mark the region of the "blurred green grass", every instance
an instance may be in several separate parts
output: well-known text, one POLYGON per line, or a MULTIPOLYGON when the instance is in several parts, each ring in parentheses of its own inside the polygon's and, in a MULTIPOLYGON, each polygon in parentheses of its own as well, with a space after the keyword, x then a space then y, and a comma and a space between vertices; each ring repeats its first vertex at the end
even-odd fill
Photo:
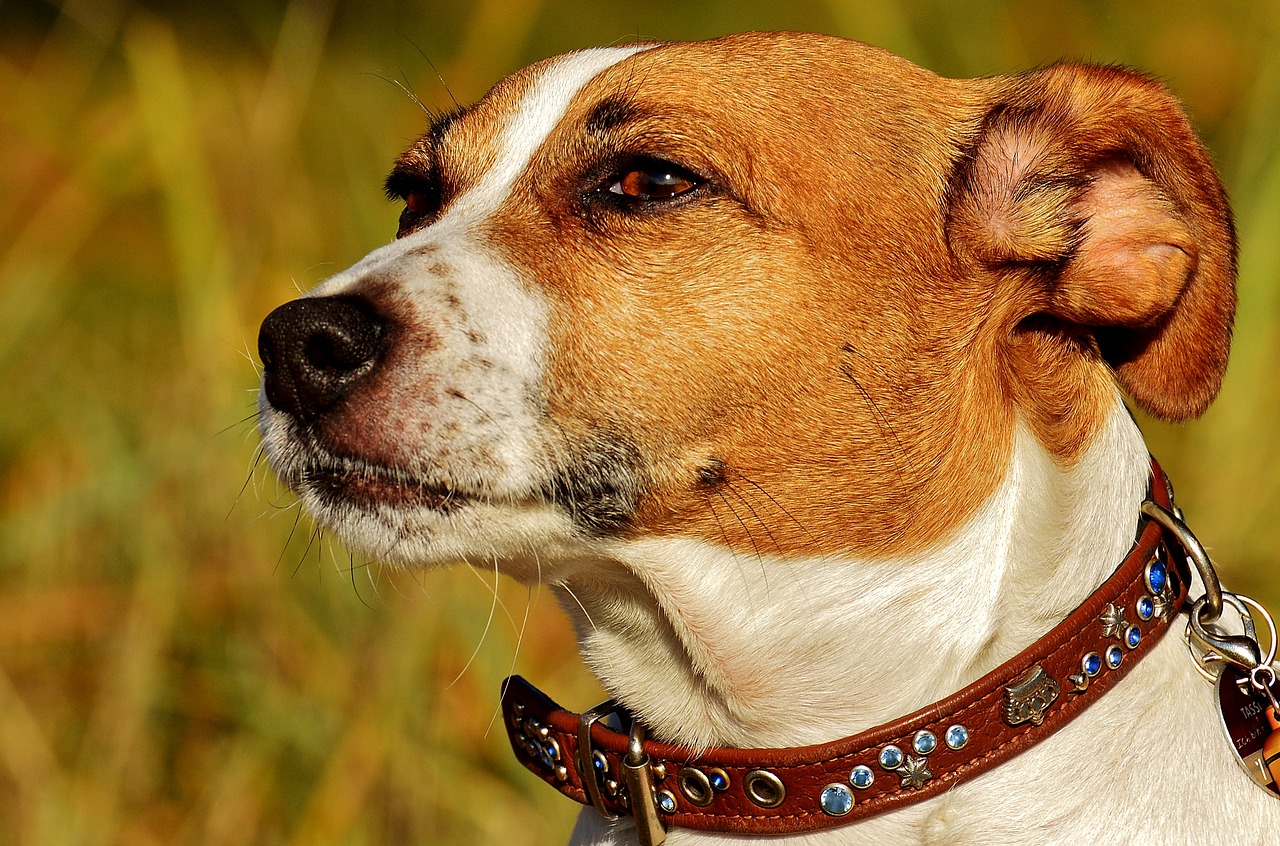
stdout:
POLYGON ((0 844, 207 844, 560 843, 574 810, 516 769, 492 720, 498 680, 515 667, 575 705, 592 702, 597 690, 575 660, 572 638, 551 602, 482 573, 393 574, 369 568, 317 537, 263 470, 243 490, 254 456, 252 347, 263 314, 391 236, 397 211, 382 200, 378 185, 391 158, 424 127, 401 84, 434 109, 451 101, 424 57, 430 57, 459 100, 472 101, 503 74, 553 52, 634 37, 693 38, 752 28, 814 29, 870 40, 952 77, 1011 71, 1067 57, 1130 64, 1156 73, 1184 98, 1219 162, 1237 211, 1242 242, 1241 305, 1233 364, 1220 401, 1201 421, 1178 428, 1146 422, 1153 448, 1179 485, 1181 501, 1234 587, 1280 608, 1280 377, 1280 54, 1280 2, 1232 2, 860 2, 849 0, 594 3, 587 0, 431 0, 370 5, 322 0, 217 3, 68 0, 64 5, 0 3, 0 478, 0 844))

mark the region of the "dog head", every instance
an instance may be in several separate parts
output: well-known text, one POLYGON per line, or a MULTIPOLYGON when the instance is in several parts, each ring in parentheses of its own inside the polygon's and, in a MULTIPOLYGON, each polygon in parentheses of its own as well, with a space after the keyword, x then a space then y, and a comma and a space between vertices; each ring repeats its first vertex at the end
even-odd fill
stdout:
POLYGON ((752 34, 694 44, 651 44, 587 51, 547 60, 504 80, 474 107, 443 117, 396 162, 386 189, 405 204, 396 240, 266 318, 259 343, 265 370, 261 426, 270 463, 316 517, 353 547, 386 560, 415 563, 494 556, 521 579, 608 541, 679 535, 744 549, 885 555, 931 544, 963 521, 999 483, 1020 424, 1062 465, 1076 461, 1118 403, 1117 383, 1144 409, 1172 420, 1199 414, 1216 393, 1225 367, 1234 305, 1234 240, 1228 208, 1213 169, 1178 104, 1158 83, 1121 69, 1062 65, 1012 78, 948 81, 873 47, 818 35, 752 34))

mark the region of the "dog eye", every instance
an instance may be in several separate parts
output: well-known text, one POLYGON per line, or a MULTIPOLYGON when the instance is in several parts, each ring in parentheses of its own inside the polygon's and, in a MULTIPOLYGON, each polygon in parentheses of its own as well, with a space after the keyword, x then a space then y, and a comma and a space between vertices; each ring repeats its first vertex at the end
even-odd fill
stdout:
POLYGON ((701 183, 698 177, 676 164, 656 159, 644 159, 629 163, 621 169, 606 183, 605 188, 609 193, 634 201, 647 202, 669 200, 695 190, 701 183))
POLYGON ((425 176, 410 172, 396 170, 388 177, 385 184, 385 190, 389 199, 405 203, 399 218, 397 237, 399 237, 422 226, 440 213, 442 202, 442 192, 437 179, 430 175, 425 176))
POLYGON ((439 193, 432 189, 424 188, 406 191, 402 198, 405 205, 399 217, 397 233, 397 237, 401 237, 422 226, 433 218, 439 213, 440 203, 439 193))
POLYGON ((436 199, 433 192, 424 190, 408 192, 404 198, 406 213, 413 215, 420 215, 429 213, 435 205, 436 199))

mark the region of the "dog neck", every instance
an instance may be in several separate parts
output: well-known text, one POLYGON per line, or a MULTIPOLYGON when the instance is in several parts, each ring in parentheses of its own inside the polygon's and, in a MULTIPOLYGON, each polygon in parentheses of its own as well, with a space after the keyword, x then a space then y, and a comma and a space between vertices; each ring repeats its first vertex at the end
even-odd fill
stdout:
POLYGON ((1108 422, 1084 456, 1072 467, 1061 468, 1024 428, 1018 430, 1000 487, 955 535, 921 554, 894 560, 739 554, 705 542, 674 538, 631 540, 609 548, 606 560, 586 561, 555 588, 576 627, 586 660, 608 690, 660 738, 690 746, 794 746, 820 742, 853 733, 911 711, 985 674, 1055 625, 1112 571, 1131 545, 1150 462, 1135 423, 1118 400, 1108 422))

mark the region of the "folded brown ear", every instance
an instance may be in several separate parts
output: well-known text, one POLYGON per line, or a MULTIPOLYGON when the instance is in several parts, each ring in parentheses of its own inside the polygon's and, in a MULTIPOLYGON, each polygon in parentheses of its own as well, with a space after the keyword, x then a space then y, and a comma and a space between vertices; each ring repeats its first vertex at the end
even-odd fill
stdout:
POLYGON ((1142 76, 1115 68, 1063 65, 1017 78, 990 111, 955 172, 948 200, 948 235, 955 250, 988 272, 1009 276, 1024 317, 1043 315, 1088 329, 1122 385, 1145 410, 1167 419, 1183 419, 1200 414, 1216 395, 1226 368, 1235 304, 1235 237, 1230 211, 1213 166, 1176 100, 1159 84, 1142 76))

